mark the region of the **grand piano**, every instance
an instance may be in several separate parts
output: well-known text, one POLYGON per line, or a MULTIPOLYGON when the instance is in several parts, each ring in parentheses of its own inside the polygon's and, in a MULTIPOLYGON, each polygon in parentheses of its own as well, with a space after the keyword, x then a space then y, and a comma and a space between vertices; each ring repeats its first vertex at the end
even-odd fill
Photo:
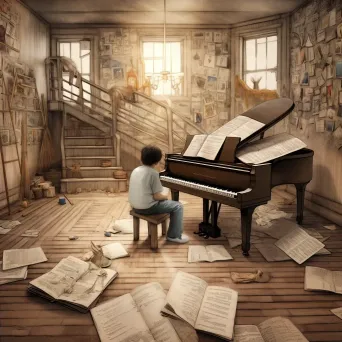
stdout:
MULTIPOLYGON (((314 152, 306 148, 297 151, 266 163, 257 165, 243 164, 237 158, 234 162, 210 161, 201 158, 185 157, 181 154, 166 154, 165 159, 165 169, 159 174, 162 185, 171 189, 172 200, 179 200, 179 191, 203 198, 203 219, 199 226, 198 233, 206 238, 220 236, 220 229, 217 224, 221 204, 228 205, 240 209, 241 216, 242 249, 243 255, 249 256, 252 215, 256 207, 267 203, 271 198, 271 189, 275 186, 283 184, 294 184, 297 192, 297 222, 301 225, 303 217, 305 186, 312 180, 313 158, 314 152)), ((294 108, 293 100, 282 98, 265 102, 249 110, 241 115, 255 120, 264 124, 264 126, 238 143, 237 150, 246 144, 257 139, 263 138, 265 131, 287 116, 294 108)))

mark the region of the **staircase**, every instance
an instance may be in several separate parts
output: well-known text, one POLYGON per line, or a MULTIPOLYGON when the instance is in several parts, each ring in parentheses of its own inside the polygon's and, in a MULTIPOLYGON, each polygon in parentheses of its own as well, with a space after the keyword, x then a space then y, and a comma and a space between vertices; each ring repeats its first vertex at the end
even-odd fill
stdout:
POLYGON ((46 60, 46 68, 48 84, 48 103, 50 112, 60 112, 62 119, 61 141, 62 169, 61 193, 69 193, 99 190, 118 192, 127 190, 127 180, 114 178, 114 172, 122 169, 122 162, 128 171, 139 165, 140 153, 142 147, 148 144, 156 144, 166 153, 174 153, 179 152, 183 149, 187 135, 206 133, 181 113, 176 112, 163 102, 157 101, 142 93, 134 92, 133 97, 129 99, 117 89, 113 93, 81 77, 70 77, 70 72, 63 63, 63 58, 57 57, 51 57, 46 60), (111 161, 111 166, 102 167, 104 161, 111 161))

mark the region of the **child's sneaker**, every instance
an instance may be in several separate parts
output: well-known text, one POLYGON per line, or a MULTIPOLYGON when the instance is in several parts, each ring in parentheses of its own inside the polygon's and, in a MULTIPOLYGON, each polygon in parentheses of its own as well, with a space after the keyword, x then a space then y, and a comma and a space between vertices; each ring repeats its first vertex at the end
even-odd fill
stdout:
POLYGON ((182 235, 180 238, 173 238, 167 237, 166 239, 169 241, 182 244, 187 243, 189 241, 189 237, 187 235, 183 234, 182 235))

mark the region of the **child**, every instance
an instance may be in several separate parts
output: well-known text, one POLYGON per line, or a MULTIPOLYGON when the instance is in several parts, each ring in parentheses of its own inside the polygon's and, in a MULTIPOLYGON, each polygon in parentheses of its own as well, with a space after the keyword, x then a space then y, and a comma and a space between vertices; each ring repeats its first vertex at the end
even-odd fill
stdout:
POLYGON ((182 234, 183 230, 183 208, 182 204, 176 201, 168 200, 168 195, 163 193, 163 187, 160 181, 158 169, 162 156, 162 152, 158 147, 152 146, 145 146, 141 152, 141 159, 142 165, 134 169, 130 177, 129 192, 129 202, 136 212, 143 215, 149 215, 166 213, 170 213, 170 222, 166 240, 178 243, 186 243, 190 240, 186 235, 182 234))

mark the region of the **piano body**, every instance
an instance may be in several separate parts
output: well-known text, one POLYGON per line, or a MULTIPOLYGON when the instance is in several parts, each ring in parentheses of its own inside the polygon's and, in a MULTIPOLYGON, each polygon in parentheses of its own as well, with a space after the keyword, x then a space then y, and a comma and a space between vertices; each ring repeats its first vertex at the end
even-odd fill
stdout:
MULTIPOLYGON (((241 215, 242 250, 244 255, 249 255, 252 215, 256 207, 267 203, 271 198, 271 189, 275 186, 283 184, 295 184, 297 192, 297 222, 301 224, 303 217, 305 187, 312 180, 313 158, 314 151, 305 148, 264 164, 256 165, 248 165, 238 161, 233 163, 224 163, 195 158, 184 157, 180 154, 168 154, 165 158, 165 170, 159 174, 163 186, 171 189, 173 200, 179 200, 179 191, 203 198, 203 220, 199 225, 199 234, 207 238, 220 236, 220 230, 217 223, 221 203, 240 209, 241 215)), ((288 99, 276 99, 264 103, 242 114, 265 124, 264 127, 239 143, 238 148, 258 137, 262 138, 265 131, 290 113, 295 105, 288 99)))

